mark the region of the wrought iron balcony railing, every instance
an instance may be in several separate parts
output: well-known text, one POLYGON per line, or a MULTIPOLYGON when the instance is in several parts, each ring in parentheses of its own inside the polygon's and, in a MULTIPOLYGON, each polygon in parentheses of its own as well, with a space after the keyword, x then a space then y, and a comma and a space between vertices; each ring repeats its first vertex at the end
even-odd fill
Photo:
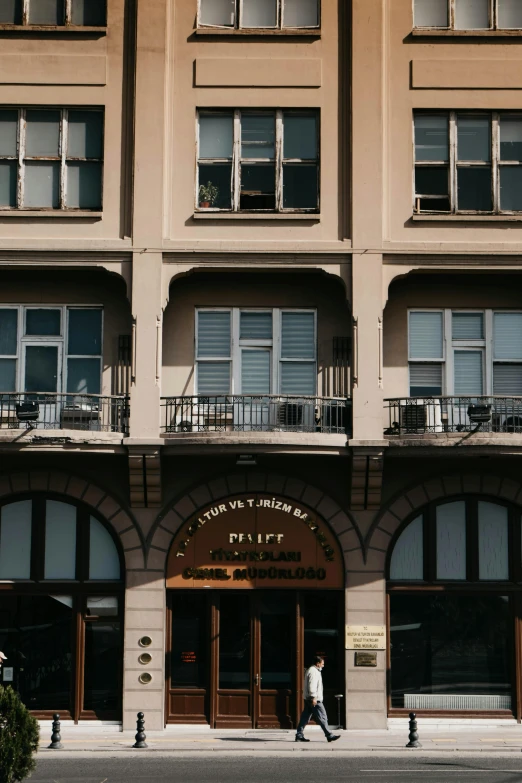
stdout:
POLYGON ((351 401, 347 399, 280 395, 237 395, 215 396, 195 395, 197 396, 168 397, 161 400, 162 415, 161 432, 167 434, 209 432, 282 432, 305 433, 347 434, 351 427, 351 401))
POLYGON ((388 413, 388 424, 384 435, 397 436, 409 434, 428 434, 470 432, 476 429, 484 432, 503 433, 522 433, 522 397, 480 396, 470 397, 444 396, 433 396, 429 397, 409 397, 384 400, 388 413))
POLYGON ((33 428, 43 430, 76 430, 128 434, 129 420, 129 396, 105 396, 85 394, 34 392, 36 393, 0 393, 0 430, 33 428))

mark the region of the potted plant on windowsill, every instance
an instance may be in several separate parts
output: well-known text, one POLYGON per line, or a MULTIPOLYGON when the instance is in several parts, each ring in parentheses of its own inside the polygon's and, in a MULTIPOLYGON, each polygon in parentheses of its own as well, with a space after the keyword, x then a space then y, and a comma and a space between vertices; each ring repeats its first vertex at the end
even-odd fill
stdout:
POLYGON ((210 181, 205 185, 200 185, 199 192, 199 208, 206 209, 211 208, 215 203, 218 197, 219 193, 219 188, 210 181))

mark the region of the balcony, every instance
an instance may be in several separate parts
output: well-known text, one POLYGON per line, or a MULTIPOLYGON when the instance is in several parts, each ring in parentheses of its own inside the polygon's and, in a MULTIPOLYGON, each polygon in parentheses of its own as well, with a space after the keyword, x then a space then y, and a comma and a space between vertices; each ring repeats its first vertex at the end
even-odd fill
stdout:
POLYGON ((0 393, 0 433, 4 430, 52 430, 56 431, 73 430, 95 433, 116 433, 128 435, 129 419, 129 396, 104 396, 88 394, 73 394, 37 392, 35 393, 0 393))
POLYGON ((212 396, 197 395, 198 396, 169 397, 161 399, 161 434, 165 437, 186 436, 199 433, 247 433, 252 440, 254 433, 279 433, 337 435, 345 442, 351 428, 351 399, 278 395, 246 395, 212 396))
POLYGON ((444 397, 435 396, 431 397, 409 397, 384 400, 387 419, 387 426, 384 433, 386 437, 397 438, 409 436, 427 436, 450 433, 472 433, 477 432, 501 434, 514 433, 522 434, 522 397, 479 396, 473 397, 462 397, 452 396, 444 397))

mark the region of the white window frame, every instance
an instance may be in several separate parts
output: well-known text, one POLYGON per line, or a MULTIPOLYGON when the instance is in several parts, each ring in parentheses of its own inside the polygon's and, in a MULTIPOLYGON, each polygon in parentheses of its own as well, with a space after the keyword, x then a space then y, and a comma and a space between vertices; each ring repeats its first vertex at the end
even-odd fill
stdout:
MULTIPOLYGON (((522 365, 522 359, 507 359, 495 360, 494 355, 494 315, 498 313, 507 313, 522 314, 522 310, 491 308, 408 308, 408 370, 414 364, 440 364, 442 368, 442 396, 454 396, 454 352, 462 350, 479 350, 483 352, 483 396, 493 396, 494 372, 495 364, 509 364, 522 365), (426 359, 411 358, 410 341, 410 315, 415 312, 437 312, 443 314, 443 358, 426 359), (484 337, 480 339, 460 339, 453 338, 452 329, 452 317, 454 313, 483 314, 484 337)), ((411 386, 409 381, 408 393, 411 386)))
POLYGON ((448 7, 448 25, 444 27, 440 26, 435 27, 431 26, 419 26, 415 25, 415 4, 416 0, 412 0, 413 12, 413 29, 418 30, 449 30, 457 32, 465 32, 468 30, 475 30, 484 32, 500 30, 521 30, 521 28, 503 28, 498 25, 499 15, 499 0, 489 0, 489 8, 488 12, 489 18, 489 28, 455 28, 456 17, 455 8, 455 0, 446 0, 448 7))
POLYGON ((502 210, 500 204, 500 172, 503 167, 522 167, 522 161, 500 160, 500 121, 502 117, 515 117, 522 120, 522 112, 518 111, 442 111, 436 110, 432 112, 423 110, 414 112, 413 121, 413 215, 436 214, 452 215, 473 214, 486 214, 517 215, 522 214, 522 210, 502 210), (426 116, 443 116, 448 118, 448 138, 449 161, 415 161, 415 121, 417 117, 426 116), (462 168, 476 168, 479 167, 491 168, 492 210, 463 210, 458 208, 458 171, 462 168), (491 161, 458 160, 458 116, 468 118, 488 118, 490 125, 491 151, 491 161), (444 196, 416 193, 416 169, 429 167, 448 168, 448 195, 444 196), (420 202, 422 198, 434 200, 449 200, 450 211, 422 210, 420 202))
MULTIPOLYGON (((17 355, 0 355, 0 359, 16 359, 16 388, 12 393, 23 393, 25 374, 25 345, 40 345, 59 346, 59 376, 61 380, 61 387, 56 391, 60 394, 67 394, 68 372, 68 359, 84 358, 89 359, 100 359, 100 395, 103 395, 103 356, 104 334, 104 309, 102 305, 96 304, 55 305, 46 303, 41 305, 33 303, 25 304, 18 304, 0 303, 0 310, 16 310, 18 314, 17 319, 17 355), (101 311, 101 353, 94 355, 80 355, 68 353, 69 324, 69 313, 73 310, 86 310, 89 309, 101 311), (47 309, 60 311, 60 335, 25 335, 25 315, 27 311, 32 309, 41 310, 47 309)), ((0 396, 8 392, 0 392, 0 396)))
POLYGON ((318 109, 253 109, 255 108, 229 110, 200 108, 196 114, 196 167, 195 212, 216 212, 221 213, 239 212, 243 214, 258 213, 270 214, 279 213, 305 213, 316 214, 320 213, 320 113, 318 109), (241 118, 242 114, 264 114, 275 117, 275 146, 273 163, 275 168, 275 209, 253 209, 245 210, 240 208, 241 190, 241 168, 243 164, 264 164, 272 160, 267 158, 241 158, 241 118), (314 164, 317 168, 317 200, 315 208, 283 208, 283 184, 284 168, 286 164, 301 164, 314 164), (200 158, 200 117, 206 115, 233 116, 233 135, 232 158, 200 158), (293 158, 284 158, 284 115, 315 116, 317 132, 316 141, 316 155, 315 159, 293 158), (231 208, 225 209, 216 207, 200 208, 199 201, 200 178, 200 165, 212 165, 223 164, 231 165, 231 208))
POLYGON ((234 21, 234 25, 211 25, 202 23, 201 18, 201 0, 198 0, 197 19, 197 27, 201 29, 240 30, 253 30, 260 31, 267 30, 271 31, 278 30, 307 30, 316 31, 321 29, 321 0, 317 0, 318 12, 318 24, 311 26, 290 27, 285 25, 284 16, 284 8, 285 0, 277 0, 277 22, 275 26, 271 27, 258 27, 252 28, 243 26, 241 22, 243 13, 243 0, 235 0, 234 21))
MULTIPOLYGON (((50 24, 32 23, 30 20, 30 7, 32 0, 21 0, 21 6, 22 16, 21 25, 5 23, 2 23, 2 27, 17 27, 21 26, 36 27, 44 27, 52 29, 58 27, 70 27, 83 29, 87 28, 91 30, 91 26, 85 25, 75 25, 72 20, 73 0, 64 0, 64 19, 63 23, 55 24, 50 24)), ((106 27, 107 5, 107 0, 105 0, 105 24, 96 26, 95 29, 103 29, 106 27)))
POLYGON ((271 394, 278 395, 280 386, 280 365, 284 362, 308 362, 315 365, 316 371, 316 395, 317 393, 317 310, 310 308, 227 307, 197 307, 195 318, 195 389, 198 394, 198 367, 200 363, 209 362, 226 362, 230 364, 230 376, 231 382, 230 395, 241 394, 241 353, 243 349, 271 350, 271 394), (315 354, 313 359, 284 359, 281 354, 282 314, 287 312, 292 314, 301 313, 314 313, 314 338, 315 354), (231 348, 229 357, 207 357, 199 358, 198 333, 198 320, 200 312, 229 312, 231 319, 231 348), (272 313, 272 340, 262 339, 240 338, 240 317, 242 312, 255 313, 272 313))
POLYGON ((53 106, 30 106, 22 108, 5 105, 1 105, 0 110, 18 111, 17 138, 17 154, 9 156, 0 156, 0 160, 11 160, 17 162, 16 206, 10 206, 0 205, 0 212, 17 211, 39 211, 56 212, 60 211, 75 212, 100 212, 103 208, 104 152, 104 138, 105 134, 103 109, 79 106, 70 109, 53 106), (59 207, 36 207, 24 205, 25 189, 25 162, 34 160, 60 163, 60 182, 59 207), (102 116, 101 140, 102 158, 94 158, 74 157, 67 155, 68 141, 68 127, 69 111, 96 112, 102 116), (100 206, 95 208, 77 207, 67 207, 67 162, 74 162, 100 163, 100 206), (27 111, 55 111, 60 113, 59 128, 59 150, 57 156, 46 156, 30 157, 26 155, 27 111))

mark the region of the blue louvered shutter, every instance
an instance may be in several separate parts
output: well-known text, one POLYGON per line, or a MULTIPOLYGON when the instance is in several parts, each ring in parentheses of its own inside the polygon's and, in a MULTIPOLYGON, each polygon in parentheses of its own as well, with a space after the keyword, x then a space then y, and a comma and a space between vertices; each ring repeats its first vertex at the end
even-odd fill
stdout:
POLYGON ((221 311, 199 311, 197 322, 197 393, 211 395, 226 394, 230 393, 231 377, 231 312, 221 311))
POLYGON ((283 312, 281 316, 281 337, 280 394, 314 396, 316 393, 316 350, 315 327, 315 314, 311 312, 283 312))
POLYGON ((483 395, 483 355, 482 351, 454 351, 454 396, 483 395))

